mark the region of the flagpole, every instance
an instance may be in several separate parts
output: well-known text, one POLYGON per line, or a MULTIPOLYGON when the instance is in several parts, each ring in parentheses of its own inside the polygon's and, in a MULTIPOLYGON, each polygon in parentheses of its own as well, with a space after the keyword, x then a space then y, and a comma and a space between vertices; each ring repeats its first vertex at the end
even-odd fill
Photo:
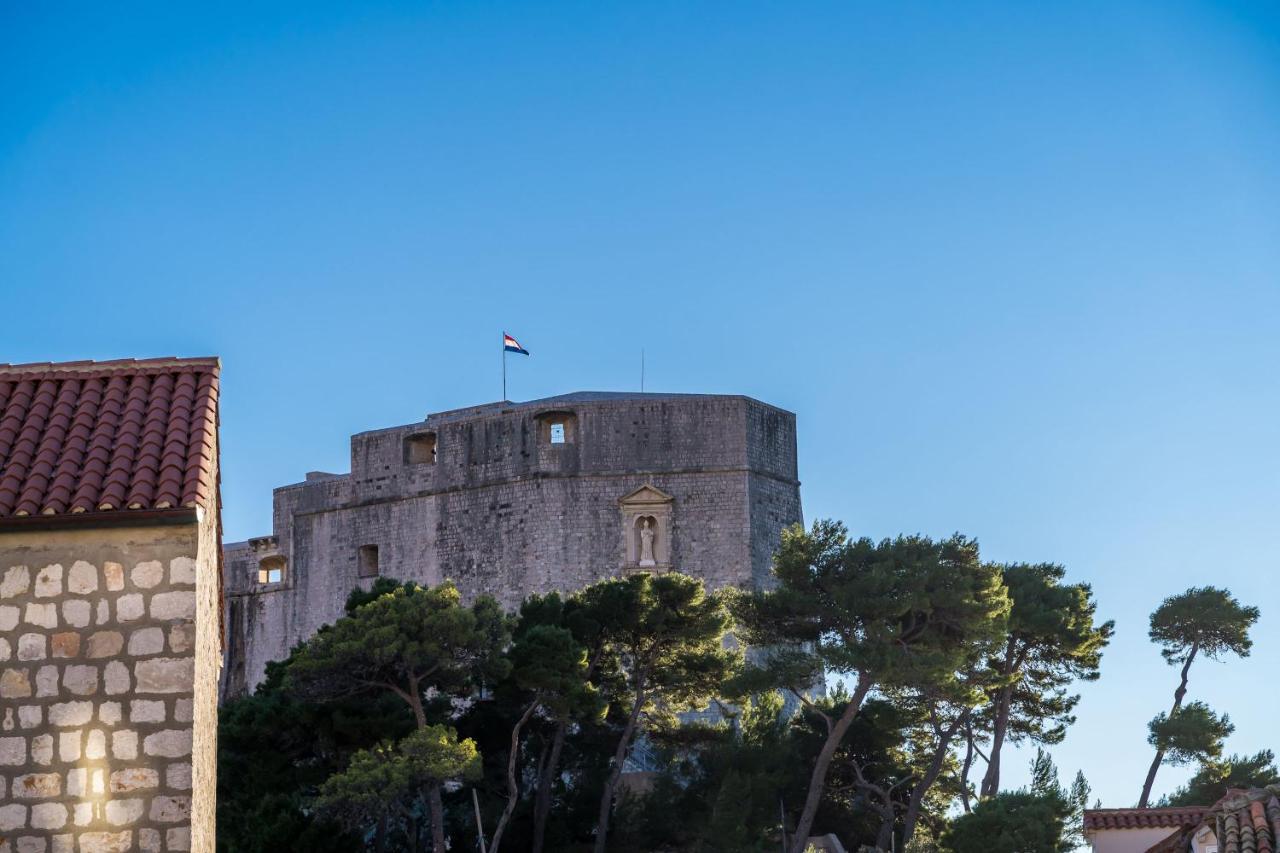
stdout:
POLYGON ((506 357, 505 334, 504 332, 502 351, 502 365, 503 387, 502 400, 505 402, 507 398, 506 365, 506 357))

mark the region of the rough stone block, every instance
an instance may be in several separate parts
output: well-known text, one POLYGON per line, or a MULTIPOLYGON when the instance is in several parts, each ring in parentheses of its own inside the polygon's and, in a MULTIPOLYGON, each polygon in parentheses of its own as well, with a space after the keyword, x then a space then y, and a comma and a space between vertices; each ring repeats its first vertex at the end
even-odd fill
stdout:
POLYGON ((73 694, 83 696, 91 695, 97 692, 99 680, 99 674, 96 666, 88 665, 68 665, 63 672, 63 687, 73 694))
POLYGON ((158 627, 150 627, 134 631, 129 638, 128 647, 128 653, 132 656, 145 656, 164 652, 165 639, 163 630, 158 627))
POLYGON ((21 612, 18 607, 6 605, 7 606, 0 606, 0 632, 5 632, 13 630, 17 625, 21 616, 21 612))
POLYGON ((64 763, 73 763, 79 760, 81 756, 81 733, 77 731, 59 733, 59 760, 64 763))
POLYGON ((67 591, 72 594, 83 595, 96 592, 98 588, 98 574, 95 566, 85 561, 76 561, 69 570, 67 578, 67 591))
POLYGON ((36 673, 36 697, 52 697, 58 694, 59 673, 57 666, 47 665, 39 668, 36 673))
POLYGON ((24 729, 29 729, 39 727, 43 722, 43 706, 37 705, 25 705, 18 708, 19 726, 24 729))
POLYGON ((105 692, 109 695, 118 695, 129 692, 130 687, 130 676, 128 666, 120 661, 111 661, 106 666, 104 670, 105 692))
POLYGON ((106 740, 105 733, 101 730, 90 730, 86 739, 85 748, 85 756, 87 759, 94 760, 105 758, 106 754, 106 740))
POLYGON ((170 851, 189 851, 191 848, 191 832, 189 827, 176 827, 166 830, 166 849, 170 851))
POLYGON ((152 800, 149 817, 153 821, 164 823, 174 823, 188 820, 190 812, 190 797, 173 797, 157 796, 152 800))
POLYGON ((129 829, 118 832, 86 832, 79 837, 80 853, 127 853, 132 849, 133 833, 129 829))
POLYGON ((153 619, 163 621, 178 619, 191 620, 195 618, 196 610, 196 597, 194 591, 159 592, 151 598, 150 614, 153 619))
POLYGON ((140 661, 135 666, 138 693, 179 693, 192 691, 194 683, 194 658, 154 658, 140 661))
POLYGON ((89 825, 93 820, 93 804, 88 802, 82 802, 74 804, 73 813, 73 821, 77 827, 83 827, 89 825))
POLYGON ((41 836, 27 836, 16 839, 14 849, 14 853, 47 853, 47 840, 41 836))
POLYGON ((144 754, 151 756, 174 758, 182 758, 191 754, 192 742, 192 731, 188 729, 172 729, 160 731, 149 735, 144 739, 144 754))
POLYGON ((74 836, 70 834, 55 835, 51 839, 51 849, 52 853, 74 853, 74 836))
POLYGON ((162 564, 158 561, 147 561, 136 564, 131 573, 133 585, 141 589, 152 589, 164 580, 164 570, 162 564))
POLYGON ((91 617, 91 607, 89 601, 79 600, 70 600, 62 602, 63 619, 69 626, 79 628, 87 627, 90 623, 91 617))
POLYGON ((13 652, 12 645, 8 639, 0 637, 0 662, 7 661, 11 659, 13 652))
POLYGON ((112 733, 112 754, 114 758, 122 760, 132 760, 137 757, 138 735, 136 731, 128 730, 117 730, 112 733))
POLYGON ((62 594, 63 566, 59 564, 51 564, 43 568, 37 573, 36 577, 34 595, 39 598, 55 597, 62 594))
POLYGON ((174 585, 196 585, 196 561, 189 557, 178 557, 170 561, 170 583, 174 585))
POLYGON ((86 656, 94 659, 98 658, 113 657, 119 654, 123 647, 124 643, 123 635, 117 631, 98 631, 88 637, 86 656))
POLYGON ((31 633, 21 634, 18 641, 17 659, 22 661, 44 660, 47 656, 47 640, 44 634, 31 633))
POLYGON ((159 785, 159 772, 150 768, 129 768, 111 773, 109 784, 111 793, 118 793, 155 788, 159 785))
POLYGON ((12 566, 5 571, 4 576, 0 583, 0 599, 13 598, 27 593, 30 589, 30 573, 27 566, 12 566))
POLYGON ((54 658, 71 658, 78 655, 81 643, 79 634, 75 632, 62 632, 51 636, 51 653, 54 658))
POLYGON ((143 853, 158 853, 163 850, 162 843, 162 837, 159 830, 148 828, 138 830, 138 844, 139 850, 143 853))
POLYGON ((98 713, 98 717, 101 722, 108 725, 116 725, 122 718, 122 706, 120 702, 104 702, 99 705, 98 713))
POLYGON ((171 627, 169 633, 169 642, 171 653, 182 654, 189 652, 194 648, 195 640, 195 634, 194 625, 189 622, 171 627))
POLYGON ((103 567, 103 575, 105 586, 108 591, 119 591, 124 589, 124 570, 122 565, 116 562, 106 561, 103 567))
POLYGON ((145 809, 145 801, 141 799, 114 799, 107 802, 105 811, 107 821, 113 826, 120 826, 134 823, 143 816, 145 809))
POLYGON ((144 614, 144 602, 142 594, 134 593, 120 596, 116 603, 116 614, 118 622, 129 622, 139 620, 144 614))
POLYGON ((170 788, 177 790, 190 790, 192 786, 192 765, 188 763, 175 763, 170 765, 166 770, 166 785, 170 788))
POLYGON ((54 741, 52 734, 41 734, 32 738, 31 745, 31 758, 34 763, 44 766, 48 766, 52 762, 54 741))
POLYGON ((31 773, 15 777, 12 784, 12 796, 16 799, 44 799, 58 797, 61 793, 62 777, 57 773, 31 773))
POLYGON ((50 725, 59 727, 82 726, 86 724, 91 720, 93 712, 93 703, 89 701, 72 701, 50 705, 48 715, 50 725))
POLYGON ((66 777, 67 792, 68 796, 77 798, 83 797, 87 789, 88 771, 86 768, 75 768, 67 772, 66 777))
POLYGON ((24 621, 29 624, 48 629, 56 628, 58 623, 57 608, 56 603, 39 603, 31 602, 26 605, 24 615, 24 621))
POLYGON ((0 805, 0 831, 10 831, 25 828, 27 824, 27 806, 18 804, 0 805))
POLYGON ((109 623, 111 618, 110 602, 106 599, 101 599, 97 602, 96 609, 96 624, 100 626, 109 623))
POLYGON ((0 737, 0 765, 11 766, 20 766, 27 763, 27 741, 25 737, 0 737))
POLYGON ((33 695, 28 670, 16 668, 6 668, 0 674, 0 698, 24 698, 33 695))
POLYGON ((161 700, 130 700, 130 721, 134 723, 155 722, 165 722, 166 718, 165 703, 161 700))
POLYGON ((66 806, 59 803, 41 803, 32 806, 30 824, 33 829, 47 830, 63 828, 68 820, 68 811, 66 806))
POLYGON ((179 722, 193 722, 193 699, 176 699, 174 707, 174 719, 179 722))

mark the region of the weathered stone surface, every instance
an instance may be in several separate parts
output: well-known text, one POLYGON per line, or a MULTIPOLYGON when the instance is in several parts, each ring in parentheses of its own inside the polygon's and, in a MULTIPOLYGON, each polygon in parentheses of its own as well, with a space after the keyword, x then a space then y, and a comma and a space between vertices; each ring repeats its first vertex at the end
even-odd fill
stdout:
POLYGON ((16 839, 14 847, 15 853, 47 853, 47 842, 45 838, 41 836, 24 836, 16 839))
POLYGON ((16 799, 35 799, 55 797, 60 796, 62 779, 59 773, 30 773, 13 778, 11 794, 16 799))
POLYGON ((69 834, 54 835, 51 840, 51 849, 52 853, 74 853, 74 836, 69 834))
POLYGON ((87 759, 94 760, 101 759, 106 756, 106 737, 104 731, 95 729, 90 731, 86 739, 85 748, 85 755, 87 759))
POLYGON ((166 830, 166 848, 170 851, 189 851, 191 848, 191 831, 189 827, 177 827, 166 830))
POLYGON ((32 696, 32 690, 28 670, 24 668, 5 668, 0 674, 0 698, 12 699, 32 696))
POLYGON ((59 564, 54 564, 43 567, 36 575, 34 595, 39 598, 55 597, 62 594, 63 566, 59 564))
POLYGON ((86 656, 93 659, 112 657, 118 656, 124 645, 123 635, 117 631, 98 631, 89 636, 87 646, 86 656))
POLYGON ((120 596, 116 603, 116 617, 119 622, 127 622, 136 621, 144 615, 144 602, 142 594, 134 593, 120 596))
POLYGON ((57 666, 47 665, 39 668, 36 673, 36 697, 52 697, 58 694, 59 673, 57 666))
POLYGON ((34 633, 27 633, 20 636, 18 640, 17 658, 21 661, 27 661, 42 660, 47 657, 47 641, 45 635, 34 633))
POLYGON ((119 695, 130 691, 130 676, 128 666, 122 662, 113 660, 106 665, 104 672, 105 692, 109 695, 119 695))
POLYGON ((162 837, 159 830, 148 828, 138 830, 138 849, 144 853, 159 853, 163 850, 162 843, 162 837))
POLYGON ((175 763, 170 765, 166 770, 166 785, 170 788, 177 790, 190 790, 192 786, 192 766, 188 763, 175 763))
POLYGON ((94 565, 82 560, 74 562, 68 573, 67 580, 67 591, 72 594, 83 595, 96 592, 98 588, 98 572, 94 565))
POLYGON ((27 806, 19 804, 11 804, 7 805, 0 805, 0 831, 9 831, 24 828, 27 824, 27 806))
POLYGON ((193 699, 176 699, 174 706, 174 720, 181 722, 193 722, 193 699))
POLYGON ((20 766, 27 763, 27 739, 23 737, 0 737, 0 765, 9 766, 20 766))
POLYGON ((136 699, 130 701, 130 709, 129 718, 132 723, 159 722, 165 722, 166 716, 165 703, 161 700, 144 700, 136 699))
POLYGON ((68 665, 63 672, 63 687, 74 695, 87 696, 98 692, 99 674, 96 666, 88 665, 68 665))
POLYGON ((111 616, 110 601, 107 599, 101 599, 97 602, 96 611, 95 624, 100 626, 105 625, 110 622, 111 616))
POLYGON ((58 623, 57 607, 56 603, 39 603, 31 602, 26 605, 24 616, 24 621, 29 624, 48 629, 56 628, 58 623))
POLYGON ((132 848, 133 840, 133 834, 129 829, 118 832, 87 832, 79 836, 80 853, 127 853, 132 848))
POLYGON ((137 757, 138 747, 138 735, 136 731, 130 730, 117 730, 112 733, 112 754, 114 758, 121 760, 132 760, 137 757))
POLYGON ((81 642, 79 633, 74 632, 63 632, 52 635, 51 640, 51 653, 54 658, 75 658, 79 653, 81 642))
POLYGON ((88 772, 86 768, 80 767, 67 771, 66 778, 67 792, 68 796, 78 798, 83 797, 87 790, 88 772))
POLYGON ((170 561, 170 585, 196 585, 196 571, 197 565, 195 560, 189 557, 179 557, 170 561))
POLYGON ((190 812, 190 797, 173 797, 157 796, 151 801, 150 819, 157 822, 166 823, 173 823, 188 820, 190 812))
POLYGON ((189 653, 195 646, 195 634, 194 625, 189 622, 172 626, 169 631, 169 639, 170 651, 176 654, 182 654, 189 653))
POLYGON ((155 658, 139 661, 135 666, 135 673, 137 680, 137 692, 142 694, 191 692, 194 684, 194 658, 155 658))
POLYGON ((99 705, 98 713, 98 717, 101 722, 108 725, 114 725, 122 719, 122 707, 120 702, 104 702, 99 705))
MULTIPOLYGON (((93 820, 93 804, 86 802, 75 803, 73 810, 73 821, 77 827, 81 827, 88 826, 93 820)), ((81 850, 85 849, 82 846, 81 850)))
POLYGON ((106 807, 106 816, 108 823, 114 826, 120 826, 134 823, 144 815, 146 803, 144 799, 114 799, 108 801, 106 807))
POLYGON ((81 756, 81 731, 70 731, 59 733, 59 761, 66 763, 72 763, 78 761, 81 756))
POLYGON ((131 575, 133 584, 140 589, 150 589, 158 585, 164 579, 164 570, 162 564, 158 561, 145 561, 137 564, 133 569, 131 575))
POLYGON ((135 630, 130 636, 128 644, 128 653, 132 656, 143 656, 157 654, 164 651, 165 639, 163 630, 157 626, 135 630))
POLYGON ((122 565, 116 562, 106 561, 103 566, 103 576, 105 585, 108 591, 119 591, 124 589, 124 570, 122 565))
POLYGON ((74 701, 54 704, 49 707, 48 716, 50 725, 61 727, 82 726, 87 724, 92 718, 94 704, 90 701, 74 701))
POLYGON ((129 768, 111 773, 109 785, 111 792, 116 793, 155 788, 159 786, 159 773, 154 768, 129 768))
POLYGON ((8 639, 0 637, 0 662, 8 661, 12 658, 13 652, 12 645, 8 639))
POLYGON ((171 729, 157 732, 146 736, 143 749, 145 755, 172 758, 181 758, 191 754, 192 740, 192 733, 190 729, 171 729))
POLYGON ((23 705, 18 708, 19 726, 24 729, 30 729, 40 726, 43 722, 43 706, 37 705, 23 705))
POLYGON ((21 610, 14 606, 6 605, 0 607, 0 632, 5 632, 13 630, 18 624, 21 614, 21 610))
POLYGON ((84 628, 90 624, 91 616, 91 607, 90 602, 78 599, 64 601, 61 606, 64 620, 69 627, 84 628))
POLYGON ((0 581, 0 599, 13 598, 26 593, 30 590, 30 572, 27 566, 12 566, 6 570, 3 577, 0 581))
POLYGON ((196 599, 194 591, 157 592, 151 599, 151 617, 156 620, 194 619, 196 611, 196 599))
POLYGON ((58 803, 42 803, 31 806, 31 828, 43 830, 59 829, 66 825, 68 818, 68 811, 66 806, 58 803))
POLYGON ((52 734, 41 734, 32 738, 31 745, 31 758, 34 763, 44 766, 48 766, 52 762, 54 741, 52 734))

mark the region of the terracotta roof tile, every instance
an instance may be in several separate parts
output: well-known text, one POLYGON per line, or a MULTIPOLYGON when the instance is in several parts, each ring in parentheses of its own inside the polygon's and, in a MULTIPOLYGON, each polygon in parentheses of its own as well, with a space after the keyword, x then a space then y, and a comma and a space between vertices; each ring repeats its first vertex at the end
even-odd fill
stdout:
POLYGON ((0 365, 0 518, 139 510, 159 510, 207 505, 217 488, 213 481, 219 365, 215 358, 168 359, 0 365))
POLYGON ((1208 807, 1171 807, 1173 808, 1119 809, 1090 809, 1084 811, 1084 826, 1086 830, 1110 829, 1177 828, 1199 825, 1208 807))

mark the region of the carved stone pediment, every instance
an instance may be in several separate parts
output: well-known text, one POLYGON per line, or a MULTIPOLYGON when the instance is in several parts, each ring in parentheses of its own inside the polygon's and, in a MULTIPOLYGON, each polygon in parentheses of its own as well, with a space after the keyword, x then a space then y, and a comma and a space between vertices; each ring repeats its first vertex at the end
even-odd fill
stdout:
POLYGON ((649 483, 626 494, 618 500, 621 513, 624 561, 623 570, 666 571, 672 567, 672 555, 671 538, 674 527, 672 521, 675 498, 649 483))

